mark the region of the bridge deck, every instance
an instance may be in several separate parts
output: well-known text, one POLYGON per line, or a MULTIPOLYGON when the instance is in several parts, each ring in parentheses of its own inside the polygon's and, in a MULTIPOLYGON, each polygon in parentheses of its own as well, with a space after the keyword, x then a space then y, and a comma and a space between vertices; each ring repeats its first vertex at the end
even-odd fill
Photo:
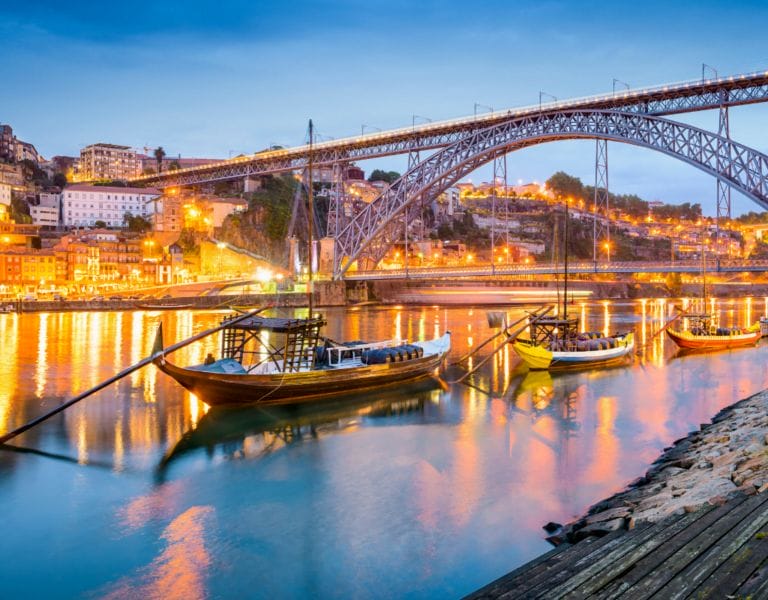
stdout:
POLYGON ((719 507, 708 506, 696 512, 673 516, 654 525, 641 525, 630 531, 616 531, 602 538, 589 538, 573 545, 563 545, 510 573, 469 596, 473 600, 504 598, 574 598, 619 598, 633 599, 656 598, 673 599, 768 598, 768 494, 763 493, 747 498, 743 496, 731 500, 719 507))

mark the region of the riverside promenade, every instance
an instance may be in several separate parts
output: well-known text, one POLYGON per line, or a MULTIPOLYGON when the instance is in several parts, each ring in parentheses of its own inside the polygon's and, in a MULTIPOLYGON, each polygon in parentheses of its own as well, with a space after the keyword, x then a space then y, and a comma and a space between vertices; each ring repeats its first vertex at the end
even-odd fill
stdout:
POLYGON ((768 391, 764 391, 724 409, 709 423, 668 447, 644 476, 631 483, 627 489, 592 506, 583 518, 564 526, 552 523, 547 525, 556 548, 468 596, 475 599, 508 598, 743 598, 768 598, 768 422, 768 391))

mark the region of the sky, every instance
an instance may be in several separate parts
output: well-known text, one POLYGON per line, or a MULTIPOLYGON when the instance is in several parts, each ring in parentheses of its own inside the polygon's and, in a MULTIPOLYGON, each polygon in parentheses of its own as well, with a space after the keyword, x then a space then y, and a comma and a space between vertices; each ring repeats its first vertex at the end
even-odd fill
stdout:
MULTIPOLYGON (((611 91, 614 77, 636 87, 700 78, 703 62, 725 75, 768 69, 768 46, 765 42, 768 2, 730 1, 623 2, 396 0, 271 0, 169 1, 145 3, 37 0, 0 5, 0 122, 10 124, 20 138, 33 143, 44 156, 75 155, 88 143, 105 142, 152 148, 162 145, 169 155, 220 158, 257 151, 274 144, 291 146, 305 141, 308 118, 312 118, 321 139, 359 134, 362 127, 388 129, 425 121, 472 115, 475 103, 502 109, 538 103, 540 90, 562 99, 611 91)), ((715 213, 715 182, 711 177, 679 161, 648 150, 612 142, 609 146, 609 186, 615 193, 635 193, 648 200, 702 203, 707 214, 715 213)), ((543 181, 560 169, 594 184, 594 141, 553 142, 518 151, 508 156, 508 180, 543 181)), ((742 143, 768 153, 768 105, 731 109, 731 137, 742 143)), ((675 118, 716 131, 718 114, 711 111, 675 118)), ((359 164, 368 171, 376 167, 404 171, 405 158, 393 157, 359 164)), ((734 192, 734 213, 758 209, 756 204, 734 192)), ((487 167, 472 175, 473 182, 491 178, 487 167)))

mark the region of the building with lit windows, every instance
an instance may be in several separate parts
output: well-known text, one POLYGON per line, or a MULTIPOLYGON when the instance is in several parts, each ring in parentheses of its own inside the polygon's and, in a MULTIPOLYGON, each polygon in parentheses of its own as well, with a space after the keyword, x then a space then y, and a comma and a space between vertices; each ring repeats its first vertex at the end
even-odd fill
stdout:
POLYGON ((12 185, 0 182, 0 204, 7 206, 9 206, 11 202, 11 197, 12 185))
POLYGON ((131 178, 141 174, 141 163, 138 159, 136 151, 128 146, 102 143, 98 143, 87 146, 81 150, 77 178, 80 181, 105 180, 119 180, 131 178))
POLYGON ((65 188, 63 192, 61 222, 66 227, 94 227, 97 221, 101 221, 109 227, 119 227, 123 226, 126 213, 136 216, 140 216, 151 220, 157 209, 155 201, 162 194, 159 190, 151 188, 138 188, 103 186, 96 186, 85 184, 75 184, 65 188))

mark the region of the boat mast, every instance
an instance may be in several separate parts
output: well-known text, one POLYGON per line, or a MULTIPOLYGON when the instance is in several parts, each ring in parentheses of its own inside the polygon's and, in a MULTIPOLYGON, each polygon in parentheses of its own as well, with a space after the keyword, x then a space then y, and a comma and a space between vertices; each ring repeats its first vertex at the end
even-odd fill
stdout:
POLYGON ((705 229, 703 226, 701 234, 701 263, 702 285, 702 314, 707 314, 707 301, 706 278, 706 248, 704 236, 705 229))
POLYGON ((308 279, 307 286, 309 319, 313 317, 313 228, 314 224, 313 219, 314 208, 313 203, 313 123, 311 119, 309 121, 309 141, 308 164, 308 260, 309 264, 308 269, 308 279))
POLYGON ((568 284, 568 223, 569 219, 568 200, 566 197, 565 204, 565 213, 564 236, 564 290, 563 313, 563 319, 567 320, 568 284))

